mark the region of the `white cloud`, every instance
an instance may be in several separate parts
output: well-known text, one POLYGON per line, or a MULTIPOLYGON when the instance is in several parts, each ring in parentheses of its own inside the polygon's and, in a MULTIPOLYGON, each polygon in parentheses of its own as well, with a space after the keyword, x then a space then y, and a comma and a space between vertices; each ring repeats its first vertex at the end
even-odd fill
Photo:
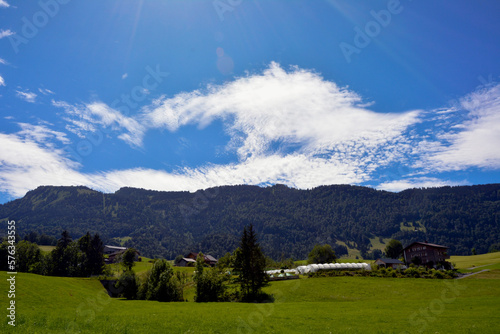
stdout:
POLYGON ((63 152, 59 150, 46 148, 32 140, 28 138, 23 138, 15 134, 6 134, 0 133, 0 188, 12 195, 18 197, 22 196, 28 191, 39 185, 77 185, 89 183, 85 176, 74 170, 77 166, 75 163, 63 157, 63 152))
POLYGON ((118 111, 101 102, 95 102, 87 104, 74 106, 62 101, 52 101, 53 106, 64 108, 68 116, 64 119, 69 122, 67 129, 84 138, 84 132, 95 132, 100 127, 109 127, 116 131, 127 130, 117 137, 134 147, 141 147, 145 128, 135 119, 124 115, 118 111))
POLYGON ((36 101, 37 94, 27 91, 25 92, 16 90, 16 96, 20 98, 27 102, 31 103, 35 103, 36 101))
POLYGON ((33 141, 39 144, 44 144, 49 147, 54 147, 50 141, 51 140, 55 139, 59 141, 63 144, 69 144, 70 140, 67 138, 66 134, 61 132, 52 130, 47 127, 43 125, 34 125, 26 123, 18 123, 22 130, 16 134, 17 136, 25 139, 26 140, 33 141))
POLYGON ((3 7, 7 8, 11 6, 4 0, 0 0, 0 7, 3 7))
POLYGON ((126 79, 128 77, 128 73, 124 73, 121 78, 124 79, 126 79))
POLYGON ((118 137, 133 147, 141 147, 145 132, 163 128, 173 132, 186 125, 194 125, 202 128, 217 120, 222 122, 231 139, 226 148, 238 154, 234 162, 219 165, 208 162, 202 166, 179 168, 170 172, 143 168, 85 173, 78 172, 79 165, 70 162, 61 150, 47 144, 59 140, 61 144, 68 144, 65 134, 40 126, 24 125, 18 134, 0 136, 0 147, 13 146, 51 163, 51 167, 46 171, 27 158, 8 162, 8 157, 13 151, 0 150, 0 185, 15 195, 43 184, 67 185, 80 184, 108 192, 127 186, 164 190, 195 190, 218 185, 282 183, 299 188, 308 188, 328 184, 358 184, 371 181, 379 168, 396 164, 412 167, 403 179, 382 183, 377 188, 393 191, 416 187, 430 187, 468 183, 425 176, 431 171, 451 170, 457 166, 464 168, 471 166, 497 168, 498 152, 493 149, 500 144, 497 132, 500 122, 498 116, 500 92, 498 86, 481 90, 462 99, 459 106, 442 108, 431 112, 413 111, 398 113, 376 113, 355 93, 323 79, 317 73, 296 68, 286 71, 274 63, 262 73, 249 75, 219 86, 211 86, 204 90, 181 93, 169 98, 163 96, 144 108, 140 114, 129 117, 101 102, 72 105, 61 101, 52 101, 53 106, 65 109, 66 129, 84 137, 86 132, 96 132, 101 127, 110 128, 118 133, 118 137), (457 116, 466 109, 466 118, 457 116))
POLYGON ((419 178, 414 178, 399 180, 392 181, 383 183, 377 186, 377 189, 382 190, 394 192, 398 192, 402 191, 406 189, 417 188, 425 188, 449 186, 465 185, 469 183, 467 181, 463 181, 457 182, 458 181, 441 180, 437 178, 429 177, 421 177, 419 178))
POLYGON ((16 34, 9 29, 7 30, 2 30, 4 29, 0 30, 0 39, 10 36, 16 34))
POLYGON ((6 86, 4 78, 1 76, 0 77, 0 86, 6 86))
POLYGON ((7 61, 1 58, 0 59, 0 64, 6 65, 9 63, 7 61))
POLYGON ((436 170, 441 171, 461 170, 471 167, 494 169, 500 168, 500 130, 500 84, 485 86, 460 100, 461 115, 455 123, 450 124, 450 127, 437 135, 439 144, 424 158, 423 163, 436 170))
POLYGON ((41 94, 46 95, 51 95, 55 94, 54 92, 48 89, 42 88, 40 88, 38 89, 41 94))
POLYGON ((197 91, 179 94, 171 98, 157 99, 153 105, 145 108, 144 122, 151 128, 165 128, 172 131, 189 124, 196 124, 203 128, 216 119, 220 119, 225 123, 240 156, 242 160, 252 156, 266 155, 272 144, 278 142, 284 147, 300 145, 300 153, 311 155, 329 153, 347 145, 358 150, 354 153, 365 153, 368 148, 372 149, 398 137, 408 126, 418 121, 418 111, 396 114, 383 114, 364 109, 361 105, 361 98, 356 94, 331 82, 325 80, 313 72, 295 68, 288 72, 284 70, 276 63, 272 63, 270 67, 260 75, 251 75, 220 86, 209 87, 205 92, 197 91))

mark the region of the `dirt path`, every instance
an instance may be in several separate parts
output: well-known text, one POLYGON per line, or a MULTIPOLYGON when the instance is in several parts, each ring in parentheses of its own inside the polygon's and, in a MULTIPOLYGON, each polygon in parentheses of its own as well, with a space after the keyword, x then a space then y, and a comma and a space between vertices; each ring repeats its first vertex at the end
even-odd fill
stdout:
POLYGON ((472 270, 474 269, 483 267, 493 265, 491 264, 485 264, 485 265, 470 267, 471 268, 467 268, 467 270, 472 270))
POLYGON ((455 278, 457 279, 461 279, 484 272, 491 270, 489 269, 485 269, 478 271, 479 272, 465 274, 462 276, 455 278))

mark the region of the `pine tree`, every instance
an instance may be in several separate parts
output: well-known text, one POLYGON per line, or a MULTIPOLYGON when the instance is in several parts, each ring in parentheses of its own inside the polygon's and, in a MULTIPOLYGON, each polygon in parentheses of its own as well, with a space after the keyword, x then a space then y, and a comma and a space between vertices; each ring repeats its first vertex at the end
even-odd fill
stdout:
POLYGON ((268 277, 264 270, 266 261, 264 256, 257 241, 257 237, 252 224, 247 228, 246 226, 244 229, 240 244, 240 248, 235 252, 235 259, 234 268, 239 274, 237 280, 240 284, 243 300, 244 301, 257 301, 261 299, 262 295, 262 288, 268 284, 268 277))

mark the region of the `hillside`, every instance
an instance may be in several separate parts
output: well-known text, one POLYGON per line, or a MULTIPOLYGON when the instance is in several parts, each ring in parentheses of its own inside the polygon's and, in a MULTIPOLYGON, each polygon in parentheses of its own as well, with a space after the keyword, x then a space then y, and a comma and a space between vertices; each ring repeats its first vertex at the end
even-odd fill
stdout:
MULTIPOLYGON (((41 187, 27 193, 24 197, 0 206, 0 221, 14 218, 20 236, 32 231, 57 237, 66 228, 75 239, 86 232, 99 233, 105 241, 137 247, 144 256, 172 258, 181 253, 200 250, 219 256, 235 249, 244 226, 253 223, 258 233, 263 250, 266 254, 275 258, 292 256, 297 259, 305 258, 316 242, 343 245, 360 250, 362 255, 370 252, 370 240, 399 239, 405 244, 417 240, 424 240, 449 246, 452 255, 468 255, 474 247, 478 253, 484 253, 500 241, 500 183, 490 185, 413 189, 396 194, 364 187, 344 185, 324 186, 308 190, 299 190, 280 185, 264 188, 253 186, 229 186, 213 188, 194 193, 184 192, 162 192, 128 188, 123 188, 112 194, 105 194, 83 187, 41 187)), ((338 254, 346 250, 344 246, 337 246, 338 254)))
MULTIPOLYGON (((5 333, 185 333, 368 333, 376 332, 381 333, 497 333, 500 324, 498 299, 500 295, 500 280, 469 278, 457 281, 355 277, 321 278, 274 282, 264 290, 276 296, 274 304, 232 303, 195 303, 191 302, 165 303, 150 301, 130 301, 108 297, 98 280, 90 279, 51 277, 20 273, 17 275, 16 316, 16 328, 8 326, 5 321, 0 326, 0 332, 5 333)), ((0 290, 8 291, 7 280, 0 280, 0 290)), ((7 304, 7 294, 1 294, 0 300, 3 306, 7 304)), ((5 278, 6 272, 0 272, 5 278)))

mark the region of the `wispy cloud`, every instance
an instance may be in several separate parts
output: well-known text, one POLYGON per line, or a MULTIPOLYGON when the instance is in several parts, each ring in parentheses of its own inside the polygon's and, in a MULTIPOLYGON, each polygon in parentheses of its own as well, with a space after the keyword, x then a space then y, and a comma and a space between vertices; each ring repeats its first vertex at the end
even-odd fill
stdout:
POLYGON ((470 167, 475 167, 491 169, 500 169, 500 152, 498 148, 500 144, 500 84, 491 84, 476 91, 461 99, 459 103, 448 117, 447 127, 442 127, 436 136, 434 147, 425 154, 422 160, 422 165, 440 171, 449 171, 466 169, 470 167))
POLYGON ((20 124, 22 130, 16 134, 0 136, 0 159, 8 162, 7 146, 26 151, 50 162, 54 167, 43 171, 31 161, 19 159, 0 166, 0 183, 13 194, 18 195, 41 184, 83 184, 102 191, 114 191, 125 185, 160 190, 194 190, 220 185, 281 183, 300 188, 309 188, 326 184, 360 184, 377 182, 376 171, 399 165, 407 166, 409 172, 380 183, 377 188, 392 191, 400 191, 407 188, 467 184, 467 181, 457 181, 439 177, 439 172, 471 167, 500 168, 498 147, 500 143, 498 132, 500 121, 498 114, 500 97, 500 86, 490 85, 464 97, 458 104, 428 111, 407 111, 399 113, 383 113, 370 111, 369 104, 353 91, 324 79, 316 72, 295 68, 286 70, 274 63, 261 73, 252 74, 221 85, 161 98, 142 108, 141 113, 133 116, 126 116, 102 102, 96 102, 72 105, 61 101, 52 101, 53 105, 64 109, 67 129, 83 137, 86 132, 95 132, 101 127, 111 128, 118 137, 134 147, 141 147, 146 131, 165 130, 173 132, 185 126, 194 125, 201 129, 216 121, 221 122, 230 138, 226 149, 236 153, 236 158, 225 164, 206 163, 200 166, 178 167, 168 171, 144 168, 111 170, 92 173, 78 172, 79 165, 70 162, 56 144, 65 145, 69 141, 63 133, 51 130, 46 126, 20 124), (55 179, 52 174, 56 171, 62 176, 55 179))
POLYGON ((63 101, 52 101, 53 106, 64 108, 68 116, 64 119, 71 124, 66 128, 83 138, 85 132, 95 132, 100 127, 108 127, 121 133, 117 136, 133 147, 141 147, 145 128, 135 119, 124 115, 118 111, 101 102, 93 102, 88 104, 76 105, 71 105, 63 101))
POLYGON ((4 7, 6 8, 11 6, 7 3, 8 2, 4 0, 0 0, 0 7, 4 7))
POLYGON ((0 188, 12 195, 18 197, 22 196, 29 190, 33 189, 39 185, 72 185, 89 184, 88 180, 80 173, 76 169, 79 165, 65 158, 61 150, 51 149, 45 147, 29 138, 23 138, 15 134, 6 134, 0 133, 0 188))
POLYGON ((398 192, 402 191, 406 189, 415 188, 428 188, 433 187, 452 186, 465 185, 470 184, 466 181, 460 181, 442 180, 438 178, 430 177, 416 177, 418 178, 413 178, 398 180, 391 181, 382 183, 376 187, 377 189, 389 191, 394 192, 398 192))
POLYGON ((17 136, 27 140, 33 141, 38 143, 53 148, 52 140, 56 140, 64 144, 69 144, 70 142, 65 133, 49 129, 46 125, 36 125, 25 123, 18 123, 22 130, 16 134, 17 136))
POLYGON ((0 59, 0 64, 7 65, 8 63, 5 59, 1 58, 0 59))
POLYGON ((52 91, 48 89, 42 88, 40 88, 38 89, 41 94, 46 95, 53 95, 56 94, 52 91))
POLYGON ((121 78, 124 79, 126 79, 128 77, 128 73, 124 73, 121 78))
POLYGON ((22 99, 27 102, 31 103, 35 103, 36 101, 37 94, 28 91, 22 92, 24 91, 17 91, 16 89, 16 96, 22 99))
POLYGON ((10 30, 11 29, 3 30, 4 29, 0 30, 0 39, 10 36, 16 34, 10 30))
POLYGON ((1 76, 0 77, 0 86, 6 86, 4 78, 1 76))
POLYGON ((145 108, 144 122, 147 126, 153 128, 165 128, 172 131, 189 124, 195 124, 203 128, 216 119, 222 120, 226 125, 229 133, 232 137, 232 146, 236 146, 239 157, 243 160, 252 156, 267 155, 271 145, 279 143, 282 148, 301 146, 299 152, 308 155, 331 154, 348 145, 358 153, 364 154, 368 148, 372 149, 397 138, 408 126, 418 121, 418 111, 407 112, 399 114, 388 114, 376 113, 364 108, 365 104, 357 94, 324 79, 314 72, 295 68, 288 72, 273 62, 270 67, 260 75, 250 75, 220 86, 211 86, 205 91, 195 91, 157 100, 154 105, 145 108))

